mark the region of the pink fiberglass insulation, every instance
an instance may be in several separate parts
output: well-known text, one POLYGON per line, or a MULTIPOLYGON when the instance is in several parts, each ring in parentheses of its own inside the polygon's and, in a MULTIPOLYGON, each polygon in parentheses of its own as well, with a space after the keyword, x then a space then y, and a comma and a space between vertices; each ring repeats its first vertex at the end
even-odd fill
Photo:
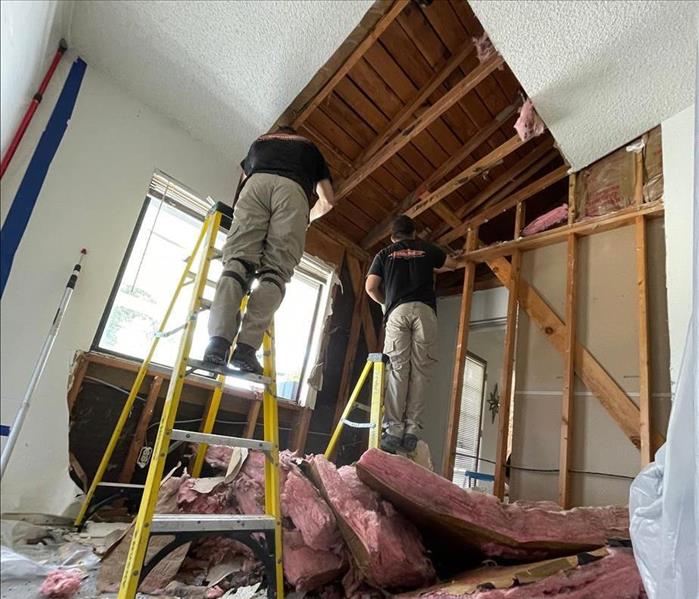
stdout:
POLYGON ((476 50, 477 56, 480 63, 484 62, 496 54, 498 54, 487 33, 484 31, 481 37, 472 37, 473 44, 476 50))
POLYGON ((543 508, 535 505, 505 504, 493 496, 461 489, 449 481, 403 457, 390 455, 377 449, 371 449, 362 456, 357 465, 357 472, 361 480, 391 502, 419 528, 428 531, 431 545, 442 549, 450 546, 459 550, 461 555, 471 554, 472 558, 497 557, 528 561, 572 553, 601 546, 610 538, 628 538, 628 508, 616 506, 580 508, 565 511, 543 508))
POLYGON ((231 459, 233 448, 221 445, 208 445, 205 457, 205 462, 217 470, 226 471, 231 459))
POLYGON ((59 599, 66 599, 73 596, 78 590, 85 575, 80 569, 71 569, 69 570, 55 570, 47 575, 40 588, 41 594, 47 597, 59 599))
POLYGON ((527 99, 520 109, 519 116, 514 126, 521 140, 525 142, 544 133, 546 126, 539 116, 536 111, 531 100, 527 99))
POLYGON ((522 231, 522 235, 526 236, 535 234, 546 230, 560 223, 567 221, 568 217, 568 204, 566 203, 553 209, 538 217, 526 226, 522 231))
POLYGON ((643 599, 647 598, 631 549, 610 549, 610 555, 601 559, 569 570, 561 571, 536 582, 506 589, 483 590, 465 594, 442 591, 433 591, 413 595, 422 599, 539 599, 547 598, 574 599, 643 599))
POLYGON ((312 549, 325 551, 342 544, 341 537, 334 514, 327 504, 320 496, 318 492, 309 480, 296 468, 288 473, 281 495, 282 511, 284 516, 290 519, 301 534, 305 543, 312 549))
POLYGON ((236 505, 234 490, 232 486, 222 481, 207 493, 197 491, 195 487, 196 479, 190 477, 186 474, 182 479, 177 496, 177 504, 180 511, 185 513, 198 514, 210 514, 214 513, 227 514, 238 513, 236 505))
POLYGON ((383 589, 412 588, 424 585, 435 577, 434 569, 421 540, 419 532, 411 523, 395 511, 392 506, 364 488, 350 469, 346 468, 341 473, 321 455, 316 455, 310 461, 313 478, 337 516, 341 531, 347 542, 360 574, 370 584, 383 589))
POLYGON ((299 531, 284 529, 283 534, 283 566, 286 579, 297 591, 308 591, 316 589, 335 580, 345 571, 347 564, 343 552, 336 553, 325 550, 315 550, 307 545, 299 531))

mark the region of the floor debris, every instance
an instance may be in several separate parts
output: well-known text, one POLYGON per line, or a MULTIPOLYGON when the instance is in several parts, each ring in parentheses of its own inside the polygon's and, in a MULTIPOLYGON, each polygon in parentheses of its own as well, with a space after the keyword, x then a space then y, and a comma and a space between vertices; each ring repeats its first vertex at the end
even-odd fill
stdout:
POLYGON ((73 596, 77 592, 81 585, 83 579, 86 578, 86 574, 83 570, 75 569, 62 570, 58 569, 49 573, 40 587, 40 593, 45 596, 55 599, 67 599, 73 596))

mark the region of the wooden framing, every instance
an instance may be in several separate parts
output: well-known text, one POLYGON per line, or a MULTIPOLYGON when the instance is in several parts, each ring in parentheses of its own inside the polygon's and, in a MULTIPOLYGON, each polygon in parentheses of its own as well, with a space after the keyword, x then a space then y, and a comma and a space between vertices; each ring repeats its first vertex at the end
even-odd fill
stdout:
POLYGON ((157 402, 163 381, 162 376, 155 376, 152 381, 144 405, 134 432, 132 441, 118 478, 118 482, 123 483, 128 483, 131 481, 139 454, 146 438, 147 429, 150 424, 157 402))
POLYGON ((577 210, 576 203, 577 173, 571 173, 569 177, 568 202, 568 225, 571 225, 575 223, 577 210))
POLYGON ((364 305, 368 300, 367 295, 352 275, 352 271, 362 267, 352 265, 357 259, 348 254, 345 258, 350 275, 354 297, 354 307, 351 320, 347 348, 345 354, 333 421, 333 428, 336 426, 346 402, 345 398, 349 398, 350 378, 352 375, 356 353, 357 346, 363 322, 364 305))
POLYGON ((570 225, 566 225, 520 239, 483 247, 463 255, 460 259, 465 263, 469 261, 486 262, 495 258, 512 254, 516 250, 530 250, 565 241, 568 235, 572 233, 580 237, 611 230, 633 224, 638 216, 643 216, 647 218, 663 216, 664 212, 664 206, 661 200, 644 204, 639 208, 633 206, 618 211, 610 215, 586 219, 570 225))
MULTIPOLYGON (((447 428, 446 442, 443 454, 442 472, 444 477, 451 479, 453 475, 456 445, 461 405, 463 381, 468 345, 471 307, 475 274, 475 263, 468 263, 464 270, 464 277, 455 354, 455 359, 451 389, 447 428)), ((478 241, 478 233, 476 228, 468 232, 467 239, 467 250, 475 247, 478 241)))
POLYGON ((289 444, 290 450, 299 454, 302 455, 305 447, 313 410, 309 408, 303 408, 296 425, 293 430, 289 444))
POLYGON ((76 401, 78 395, 82 387, 82 383, 88 366, 88 361, 85 353, 80 353, 77 357, 72 372, 71 379, 69 385, 69 391, 67 397, 68 412, 71 413, 76 401))
POLYGON ((342 199, 362 181, 399 151, 464 96, 471 91, 491 73, 503 64, 503 59, 499 55, 495 55, 475 68, 463 79, 455 85, 438 100, 413 120, 404 130, 371 156, 362 164, 358 166, 351 176, 338 184, 335 198, 342 199))
POLYGON ((360 165, 388 142, 392 136, 427 100, 444 82, 474 50, 473 44, 469 42, 464 45, 462 49, 448 59, 441 69, 437 70, 427 83, 418 91, 412 101, 403 108, 388 124, 379 134, 376 138, 358 158, 354 164, 360 165))
POLYGON ((514 240, 519 239, 521 235, 525 220, 525 203, 519 202, 516 207, 515 221, 514 232, 514 240))
POLYGON ((565 321, 567 325, 564 344, 563 390, 561 408, 560 450, 558 488, 558 501, 562 508, 567 509, 571 507, 570 478, 574 408, 575 376, 576 319, 577 296, 577 237, 573 234, 569 234, 567 241, 566 289, 565 312, 565 321))
POLYGON ((309 101, 293 119, 291 126, 298 129, 316 108, 330 95, 340 81, 364 55, 367 51, 393 22, 408 4, 410 0, 395 0, 392 6, 376 24, 373 29, 361 42, 333 75, 323 86, 319 92, 309 101))
MULTIPOLYGON (((360 243, 361 247, 367 249, 373 246, 387 236, 390 232, 390 226, 393 219, 410 208, 418 199, 422 195, 431 191, 435 185, 463 162, 475 150, 489 139, 515 112, 516 106, 512 104, 498 114, 492 122, 467 141, 461 148, 446 161, 416 189, 404 199, 391 211, 389 215, 371 230, 360 243)), ((459 221, 455 226, 461 223, 458 212, 456 216, 459 221)), ((437 204, 432 208, 437 210, 437 204)))
POLYGON ((411 208, 406 211, 407 215, 413 218, 429 208, 433 208, 436 204, 465 184, 477 176, 488 170, 499 163, 507 156, 524 144, 518 135, 514 135, 504 143, 484 157, 462 171, 434 191, 426 194, 414 204, 411 208))
MULTIPOLYGON (((629 439, 638 447, 640 446, 639 432, 640 424, 639 409, 604 368, 586 348, 576 341, 575 346, 575 372, 585 385, 599 400, 629 439)), ((520 277, 519 284, 519 305, 544 333, 546 337, 560 353, 564 353, 567 326, 556 314, 539 294, 524 278, 520 277)), ((509 285, 511 264, 506 258, 500 257, 488 260, 487 264, 504 285, 509 285)), ((652 442, 658 447, 663 441, 663 437, 657 433, 652 433, 652 442)))
POLYGON ((533 196, 567 176, 568 169, 567 165, 563 165, 554 170, 528 185, 509 197, 481 211, 461 225, 440 238, 440 243, 448 243, 462 236, 467 229, 472 226, 478 226, 490 220, 505 211, 533 196))
POLYGON ((498 413, 498 432, 496 450, 495 480, 493 490, 494 495, 500 499, 504 498, 506 472, 505 468, 508 455, 508 447, 510 432, 510 423, 511 403, 513 391, 513 374, 516 345, 517 323, 517 316, 521 263, 521 251, 513 253, 508 282, 509 289, 502 375, 500 403, 498 413))

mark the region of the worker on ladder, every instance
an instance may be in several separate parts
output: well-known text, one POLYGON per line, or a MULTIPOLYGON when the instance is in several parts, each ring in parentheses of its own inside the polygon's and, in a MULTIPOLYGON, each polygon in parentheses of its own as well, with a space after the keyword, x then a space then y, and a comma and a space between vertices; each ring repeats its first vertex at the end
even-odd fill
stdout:
POLYGON ((217 365, 225 365, 233 339, 239 334, 231 360, 232 367, 247 372, 261 374, 263 370, 255 355, 262 342, 263 336, 283 298, 285 289, 302 257, 308 224, 330 211, 335 203, 330 174, 324 157, 312 142, 289 127, 281 127, 273 133, 261 136, 253 143, 241 165, 243 171, 236 195, 233 219, 223 250, 223 271, 217 286, 208 323, 210 339, 203 361, 217 365), (256 277, 259 283, 251 293, 242 325, 239 312, 242 298, 250 291, 250 285, 256 277))
POLYGON ((383 429, 380 446, 385 452, 396 453, 399 448, 411 453, 416 449, 422 427, 422 416, 426 399, 429 393, 432 370, 436 362, 435 353, 437 328, 435 282, 435 272, 454 270, 460 266, 454 257, 448 256, 440 247, 417 238, 414 220, 405 215, 399 215, 392 223, 391 244, 376 255, 369 270, 365 285, 366 293, 383 308, 385 328, 384 352, 389 358, 384 406, 383 429))

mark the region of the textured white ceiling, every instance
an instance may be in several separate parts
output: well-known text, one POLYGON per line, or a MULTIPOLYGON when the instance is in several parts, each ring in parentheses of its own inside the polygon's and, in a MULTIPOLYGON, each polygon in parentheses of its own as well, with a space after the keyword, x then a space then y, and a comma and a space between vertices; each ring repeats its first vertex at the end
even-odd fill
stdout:
POLYGON ((371 0, 346 0, 324 1, 309 0, 165 1, 102 1, 75 2, 69 42, 89 64, 106 73, 145 103, 177 121, 197 138, 215 145, 238 161, 251 140, 271 125, 357 25, 371 4, 371 0))
POLYGON ((471 0, 470 4, 493 41, 533 101, 572 167, 577 170, 625 143, 691 104, 694 92, 694 60, 699 20, 699 1, 531 1, 471 0))

